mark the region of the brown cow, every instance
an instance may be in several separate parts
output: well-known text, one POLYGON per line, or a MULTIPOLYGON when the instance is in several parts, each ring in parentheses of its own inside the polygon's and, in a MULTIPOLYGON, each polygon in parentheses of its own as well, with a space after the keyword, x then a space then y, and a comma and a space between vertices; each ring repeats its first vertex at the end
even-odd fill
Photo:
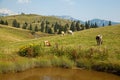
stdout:
POLYGON ((44 40, 44 46, 51 46, 50 42, 46 40, 45 42, 44 40))

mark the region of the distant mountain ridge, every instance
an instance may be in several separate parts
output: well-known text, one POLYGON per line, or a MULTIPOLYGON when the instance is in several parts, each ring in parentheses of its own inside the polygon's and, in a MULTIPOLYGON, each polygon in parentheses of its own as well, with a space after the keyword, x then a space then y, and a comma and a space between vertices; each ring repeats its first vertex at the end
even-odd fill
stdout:
MULTIPOLYGON (((109 22, 109 20, 105 20, 97 19, 88 20, 91 21, 89 22, 93 24, 97 23, 98 26, 103 26, 104 23, 104 26, 107 26, 109 22)), ((54 16, 56 17, 69 20, 74 21, 78 21, 78 20, 82 23, 80 24, 85 24, 85 22, 81 20, 74 18, 70 16, 62 15, 64 16, 54 16)), ((116 22, 112 21, 111 22, 112 25, 119 24, 120 24, 120 22, 116 22)))
POLYGON ((8 16, 10 14, 5 13, 7 14, 3 13, 0 13, 0 16, 8 16))
POLYGON ((80 21, 81 24, 84 24, 84 21, 71 17, 71 16, 64 15, 62 16, 55 16, 55 17, 68 20, 75 21, 80 21))
MULTIPOLYGON (((105 27, 106 26, 109 24, 109 21, 107 20, 95 19, 89 20, 91 22, 89 23, 94 23, 92 24, 97 23, 98 26, 103 26, 103 23, 105 27)), ((120 24, 120 22, 115 22, 111 21, 111 24, 114 25, 116 24, 120 24)))

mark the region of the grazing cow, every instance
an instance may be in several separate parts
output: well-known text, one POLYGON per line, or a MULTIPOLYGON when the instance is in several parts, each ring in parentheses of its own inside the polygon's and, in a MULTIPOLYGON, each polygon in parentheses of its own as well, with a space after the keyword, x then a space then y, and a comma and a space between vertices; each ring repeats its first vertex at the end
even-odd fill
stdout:
POLYGON ((51 46, 50 42, 46 40, 45 42, 44 40, 44 46, 51 46))
POLYGON ((60 36, 64 36, 65 35, 64 31, 61 31, 61 33, 62 35, 60 36))
POLYGON ((96 38, 97 45, 101 45, 102 43, 102 35, 97 35, 96 38))
POLYGON ((73 34, 72 30, 68 30, 68 34, 74 35, 73 34))

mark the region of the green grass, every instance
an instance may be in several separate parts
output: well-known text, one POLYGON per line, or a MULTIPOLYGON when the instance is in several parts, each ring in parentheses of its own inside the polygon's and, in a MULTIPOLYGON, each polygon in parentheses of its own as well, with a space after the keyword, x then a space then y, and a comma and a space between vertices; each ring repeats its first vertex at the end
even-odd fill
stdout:
POLYGON ((0 32, 1 35, 7 34, 8 37, 10 37, 14 36, 15 39, 19 39, 19 37, 22 37, 20 38, 21 40, 20 41, 9 39, 9 41, 7 37, 2 38, 0 35, 0 40, 2 40, 2 42, 0 42, 0 44, 7 43, 3 45, 0 45, 0 71, 1 73, 12 72, 23 71, 30 68, 37 67, 63 67, 67 68, 78 67, 89 69, 97 70, 102 71, 117 73, 117 74, 120 73, 120 48, 119 50, 120 44, 120 25, 116 25, 114 26, 110 26, 98 28, 94 28, 86 30, 81 31, 79 32, 75 32, 74 35, 72 35, 66 34, 65 36, 57 35, 53 36, 43 37, 36 39, 34 39, 27 37, 28 34, 25 36, 20 36, 26 34, 23 33, 29 33, 23 30, 20 31, 24 31, 20 34, 19 32, 19 35, 13 33, 11 33, 15 31, 12 31, 10 34, 9 30, 5 30, 4 27, 0 28, 0 30, 4 32, 4 34, 3 34, 0 32), (33 58, 24 57, 20 57, 17 53, 21 47, 21 46, 25 46, 29 44, 41 44, 41 45, 44 49, 43 53, 37 57, 33 58), (103 43, 101 46, 97 46, 96 43, 95 36, 97 35, 99 34, 103 35, 103 43), (44 42, 45 40, 49 40, 50 41, 52 46, 50 47, 46 47, 44 46, 44 42), (58 45, 57 49, 56 47, 56 42, 58 45))
POLYGON ((22 27, 23 23, 27 22, 28 24, 32 24, 33 26, 37 25, 40 26, 40 22, 42 21, 46 21, 46 20, 50 22, 50 26, 51 25, 56 22, 61 23, 61 25, 65 25, 66 23, 70 23, 70 21, 68 20, 61 19, 51 16, 45 16, 33 14, 27 14, 23 15, 16 15, 4 17, 0 17, 0 19, 4 20, 5 22, 7 20, 9 25, 12 26, 12 23, 15 18, 17 21, 18 22, 21 24, 22 27))

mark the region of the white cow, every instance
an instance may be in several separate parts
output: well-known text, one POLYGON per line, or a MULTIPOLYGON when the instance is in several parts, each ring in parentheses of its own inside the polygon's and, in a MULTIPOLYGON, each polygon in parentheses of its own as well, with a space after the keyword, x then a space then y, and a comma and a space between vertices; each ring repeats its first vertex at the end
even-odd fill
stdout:
POLYGON ((73 35, 73 31, 72 30, 68 30, 68 34, 69 34, 73 35))
POLYGON ((64 36, 65 35, 64 31, 61 31, 62 36, 64 36))

